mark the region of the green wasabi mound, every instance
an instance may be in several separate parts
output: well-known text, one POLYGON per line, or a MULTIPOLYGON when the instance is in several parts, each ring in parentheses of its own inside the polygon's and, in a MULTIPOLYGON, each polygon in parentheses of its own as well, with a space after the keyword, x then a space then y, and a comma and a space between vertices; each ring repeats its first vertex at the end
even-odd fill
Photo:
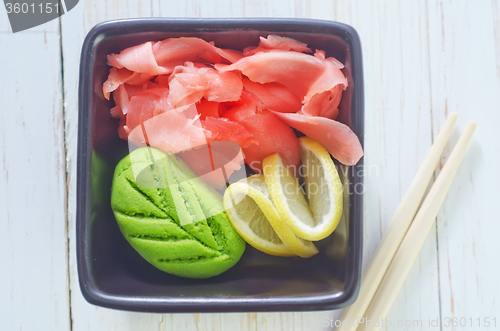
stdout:
POLYGON ((245 250, 245 242, 233 228, 224 211, 220 194, 196 176, 188 166, 179 158, 150 147, 143 147, 132 152, 119 162, 115 170, 112 187, 111 206, 122 234, 135 250, 146 260, 157 268, 168 273, 187 278, 207 278, 221 274, 237 263, 245 250))

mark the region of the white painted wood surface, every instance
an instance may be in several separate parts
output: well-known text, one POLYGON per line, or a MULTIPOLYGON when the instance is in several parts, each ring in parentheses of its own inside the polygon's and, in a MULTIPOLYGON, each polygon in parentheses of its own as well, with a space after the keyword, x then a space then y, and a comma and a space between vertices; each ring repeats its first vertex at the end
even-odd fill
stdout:
POLYGON ((0 101, 0 191, 0 330, 66 330, 70 327, 66 205, 64 129, 64 116, 62 103, 59 25, 57 20, 40 27, 13 35, 10 31, 6 13, 2 10, 0 14, 0 70, 1 76, 0 101))
POLYGON ((497 168, 500 161, 496 126, 500 119, 500 1, 421 1, 243 0, 193 0, 111 1, 81 0, 77 7, 58 20, 26 32, 11 34, 5 11, 0 11, 0 40, 5 46, 0 53, 0 168, 0 225, 4 231, 0 235, 0 315, 2 330, 308 330, 334 329, 325 324, 341 316, 339 311, 300 313, 196 314, 147 314, 123 312, 92 306, 82 297, 77 278, 75 242, 76 150, 78 68, 81 45, 87 32, 98 22, 118 18, 148 16, 179 17, 305 17, 345 22, 356 28, 362 40, 365 75, 366 106, 365 163, 371 169, 365 180, 365 230, 364 266, 368 262, 397 205, 445 119, 446 113, 452 111, 459 113, 458 127, 453 134, 451 147, 468 120, 477 121, 478 128, 438 219, 388 317, 394 324, 386 330, 500 330, 500 287, 497 280, 500 270, 497 252, 500 248, 498 210, 500 176, 497 168), (467 326, 460 326, 460 318, 466 318, 467 326), (453 328, 453 317, 457 318, 458 325, 453 328), (484 323, 487 316, 490 322, 489 329, 484 323), (439 326, 428 325, 435 320, 439 326))
MULTIPOLYGON (((500 5, 498 1, 480 1, 473 4, 468 2, 452 5, 446 1, 429 1, 429 28, 437 33, 429 34, 433 119, 434 133, 439 129, 447 112, 456 111, 460 116, 457 122, 460 130, 464 128, 470 118, 479 124, 475 138, 446 200, 437 221, 440 275, 441 313, 444 328, 447 318, 467 318, 469 324, 465 327, 458 327, 454 330, 488 330, 484 323, 485 318, 496 319, 496 328, 500 329, 500 286, 498 280, 500 270, 498 234, 500 230, 499 216, 496 211, 500 198, 497 188, 500 183, 498 167, 500 160, 496 123, 500 121, 499 105, 500 100, 500 5), (473 323, 471 328, 469 320, 472 316, 473 323), (482 319, 479 326, 477 318, 482 319)), ((458 132, 454 137, 452 143, 458 141, 458 132)))

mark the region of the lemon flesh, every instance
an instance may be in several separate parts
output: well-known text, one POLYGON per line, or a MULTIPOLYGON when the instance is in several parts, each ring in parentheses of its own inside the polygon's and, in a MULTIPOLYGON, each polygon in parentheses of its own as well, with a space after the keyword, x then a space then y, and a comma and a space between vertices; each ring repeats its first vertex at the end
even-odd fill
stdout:
POLYGON ((297 255, 303 257, 309 257, 315 255, 318 251, 314 244, 298 237, 290 230, 280 218, 278 213, 274 207, 263 175, 256 175, 241 180, 233 184, 226 190, 223 200, 227 215, 236 231, 252 246, 257 249, 271 255, 282 256, 292 256, 297 255))
POLYGON ((299 173, 303 174, 305 195, 301 189, 298 180, 286 167, 277 153, 264 159, 263 167, 266 183, 269 189, 272 201, 281 219, 299 237, 308 240, 321 240, 330 235, 336 228, 341 218, 343 207, 342 185, 337 171, 328 151, 317 142, 307 137, 299 138, 302 165, 299 173))

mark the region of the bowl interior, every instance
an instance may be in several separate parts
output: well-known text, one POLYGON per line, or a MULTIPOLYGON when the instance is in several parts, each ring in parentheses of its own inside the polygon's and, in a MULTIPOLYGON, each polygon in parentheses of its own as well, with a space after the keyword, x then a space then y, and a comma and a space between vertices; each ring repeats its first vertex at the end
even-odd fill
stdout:
POLYGON ((221 275, 205 280, 183 279, 160 271, 144 260, 123 238, 110 207, 110 196, 112 176, 115 166, 128 152, 127 142, 117 137, 118 120, 111 118, 109 110, 114 104, 103 97, 102 86, 109 72, 106 55, 148 41, 156 41, 171 37, 192 36, 215 42, 215 46, 240 50, 245 47, 258 44, 259 36, 277 34, 306 42, 311 49, 321 49, 346 65, 343 71, 350 83, 341 101, 339 120, 352 127, 363 144, 363 125, 362 82, 355 79, 361 70, 351 52, 354 41, 346 37, 345 31, 320 24, 279 24, 256 22, 244 24, 235 20, 226 25, 213 21, 206 25, 183 21, 185 25, 169 21, 154 20, 155 24, 136 21, 106 23, 93 33, 93 42, 88 44, 88 55, 83 49, 80 93, 80 112, 89 112, 80 118, 80 139, 87 141, 87 145, 81 142, 79 153, 80 176, 88 176, 79 184, 78 242, 79 270, 82 289, 88 301, 109 307, 148 311, 214 311, 330 309, 343 307, 353 300, 358 287, 361 258, 361 224, 362 196, 354 193, 353 187, 362 180, 354 168, 340 167, 345 186, 344 203, 344 214, 337 230, 329 237, 317 243, 320 253, 310 259, 274 257, 260 252, 248 245, 240 261, 232 268, 221 275), (219 299, 216 305, 207 305, 208 300, 219 299), (174 309, 174 302, 187 304, 174 309))

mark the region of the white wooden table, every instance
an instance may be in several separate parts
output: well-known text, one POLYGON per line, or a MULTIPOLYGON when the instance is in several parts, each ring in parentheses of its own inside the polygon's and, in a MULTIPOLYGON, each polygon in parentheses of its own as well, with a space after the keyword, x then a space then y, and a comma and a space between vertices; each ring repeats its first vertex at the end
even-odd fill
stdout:
POLYGON ((469 119, 477 122, 478 128, 437 220, 388 317, 394 324, 389 330, 500 330, 500 239, 499 148, 500 98, 500 0, 458 1, 428 0, 423 1, 243 0, 133 0, 113 1, 81 0, 77 7, 59 19, 21 33, 11 34, 5 10, 0 11, 0 330, 309 330, 332 329, 330 319, 339 318, 340 311, 301 313, 195 314, 148 314, 117 311, 89 305, 83 298, 78 285, 75 248, 75 227, 77 100, 79 54, 84 36, 94 24, 110 19, 146 16, 181 17, 307 17, 345 22, 356 28, 362 39, 366 98, 365 164, 372 169, 365 179, 364 266, 368 263, 398 204, 449 112, 459 113, 458 124, 443 158, 443 163, 469 119), (450 325, 455 316, 458 326, 450 325), (484 326, 489 316, 490 327, 484 326))

